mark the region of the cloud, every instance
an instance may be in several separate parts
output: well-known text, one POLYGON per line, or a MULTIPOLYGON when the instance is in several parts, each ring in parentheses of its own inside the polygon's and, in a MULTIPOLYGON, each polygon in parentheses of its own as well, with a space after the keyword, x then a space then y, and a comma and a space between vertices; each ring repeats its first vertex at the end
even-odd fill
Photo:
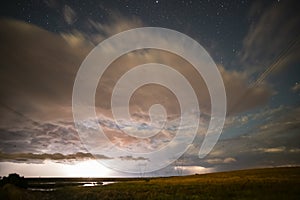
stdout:
MULTIPOLYGON (((131 17, 127 17, 118 12, 112 12, 110 18, 109 18, 107 23, 100 23, 91 19, 90 19, 86 22, 88 26, 89 26, 95 30, 96 30, 96 34, 94 35, 102 35, 106 37, 108 37, 127 30, 131 29, 145 26, 145 24, 138 18, 133 16, 131 17)), ((96 41, 99 42, 101 41, 96 41)))
POLYGON ((298 134, 300 126, 299 116, 299 107, 278 106, 274 108, 267 107, 259 112, 250 113, 227 117, 227 120, 231 120, 225 127, 221 137, 218 141, 213 150, 203 159, 199 159, 197 155, 201 142, 195 141, 189 150, 180 159, 181 162, 188 166, 197 165, 207 168, 213 167, 215 171, 222 171, 246 168, 269 167, 284 166, 282 165, 298 166, 300 165, 299 154, 299 134, 298 134), (242 120, 246 115, 249 122, 243 124, 242 120))
MULTIPOLYGON (((1 37, 5 39, 2 45, 6 52, 1 52, 1 62, 4 67, 1 77, 1 83, 0 91, 2 98, 2 102, 18 111, 35 119, 48 120, 59 118, 72 118, 71 107, 71 97, 72 89, 77 70, 85 57, 94 46, 94 44, 115 33, 143 25, 139 19, 133 18, 126 19, 116 14, 112 18, 109 24, 103 24, 90 20, 85 22, 98 31, 92 33, 75 30, 58 35, 46 31, 33 25, 13 20, 1 19, 1 37), (18 55, 17 60, 14 55, 18 55)), ((96 105, 99 112, 111 117, 110 106, 110 98, 115 83, 126 71, 140 64, 147 62, 157 62, 171 66, 188 78, 194 88, 199 99, 200 108, 205 113, 210 113, 210 96, 203 80, 188 62, 175 55, 157 50, 148 50, 150 51, 135 52, 122 56, 110 66, 99 83, 96 98, 96 105)), ((244 72, 230 71, 220 66, 220 71, 223 77, 228 99, 228 106, 235 112, 240 112, 264 105, 272 94, 272 88, 267 84, 263 84, 258 87, 249 89, 248 81, 249 77, 244 72), (248 95, 243 101, 237 104, 240 97, 246 90, 248 95)), ((172 92, 162 87, 150 85, 137 90, 131 100, 131 111, 134 116, 140 116, 139 113, 147 113, 150 106, 156 103, 162 104, 168 112, 169 116, 179 116, 179 105, 172 92)), ((1 115, 7 117, 8 110, 1 115)))
POLYGON ((82 144, 77 132, 73 124, 66 124, 60 123, 47 122, 37 125, 28 124, 26 125, 1 129, 0 130, 0 150, 4 153, 15 153, 26 152, 40 154, 46 153, 51 154, 55 153, 68 154, 73 154, 77 152, 86 152, 86 150, 82 144))
POLYGON ((229 163, 225 166, 221 163, 213 165, 219 170, 259 167, 278 166, 286 164, 295 165, 300 165, 299 154, 299 136, 298 131, 300 127, 299 114, 299 107, 280 107, 280 109, 271 109, 263 111, 259 117, 255 114, 250 117, 262 122, 257 124, 249 129, 244 130, 243 134, 242 134, 224 139, 220 139, 211 153, 206 158, 203 162, 199 161, 204 167, 210 166, 215 161, 220 161, 230 157, 235 158, 237 162, 229 163), (210 163, 206 162, 208 159, 210 163), (265 114, 269 112, 269 115, 265 114))
POLYGON ((70 25, 74 23, 77 19, 77 15, 76 13, 70 6, 66 5, 65 4, 63 11, 63 15, 66 22, 70 25))
MULTIPOLYGON (((86 152, 72 122, 72 114, 71 105, 73 84, 78 69, 85 56, 91 51, 94 45, 111 35, 131 28, 143 26, 142 21, 136 18, 124 18, 115 14, 108 24, 102 24, 89 19, 85 23, 96 32, 84 32, 74 29, 68 32, 57 34, 52 33, 30 24, 14 20, 1 19, 0 35, 3 39, 0 62, 3 67, 0 77, 0 83, 1 104, 8 107, 2 106, 0 115, 1 119, 0 149, 3 155, 15 157, 21 155, 29 159, 29 157, 55 159, 55 152, 59 158, 71 156, 79 152, 86 152), (35 120, 37 124, 30 122, 26 117, 35 120), (6 108, 13 108, 16 112, 6 108), (23 113, 23 117, 17 113, 23 113)), ((98 123, 102 126, 109 139, 117 146, 129 150, 152 151, 160 148, 167 144, 174 136, 175 130, 179 127, 178 118, 180 114, 179 104, 173 93, 165 88, 154 85, 147 85, 137 89, 130 101, 130 109, 134 122, 124 122, 123 126, 142 132, 145 128, 150 129, 148 111, 151 105, 158 103, 163 105, 166 109, 168 114, 168 122, 165 128, 155 137, 140 139, 133 138, 121 132, 112 118, 110 99, 114 85, 125 72, 140 64, 154 62, 171 66, 187 78, 196 92, 202 114, 198 134, 200 141, 204 136, 210 116, 210 96, 203 80, 187 61, 171 53, 155 50, 145 50, 130 53, 119 58, 106 70, 98 85, 96 97, 96 109, 99 119, 92 123, 98 123)), ((228 107, 234 115, 266 104, 274 92, 271 85, 265 82, 254 88, 249 87, 250 74, 242 71, 229 70, 222 66, 218 66, 226 88, 228 107), (246 92, 248 97, 242 98, 246 92)), ((233 155, 222 155, 227 152, 222 149, 217 149, 223 157, 217 156, 208 159, 217 159, 219 165, 237 163, 241 159, 233 155)), ((198 158, 192 161, 193 156, 197 156, 198 151, 188 158, 186 163, 192 166, 199 163, 198 158)), ((235 123, 247 123, 251 116, 235 117, 235 123)), ((142 158, 128 157, 120 157, 120 159, 136 160, 142 158)), ((189 135, 189 127, 196 125, 185 124, 184 127, 189 135)), ((68 10, 66 15, 71 18, 69 22, 76 19, 69 16, 72 11, 68 10)), ((108 51, 118 47, 108 47, 108 51)), ((243 148, 240 143, 236 147, 243 148)), ((103 141, 94 141, 99 142, 102 146, 103 141)), ((178 85, 175 79, 174 84, 178 85)))
POLYGON ((298 92, 300 89, 300 84, 299 83, 295 83, 295 84, 291 89, 291 91, 296 92, 298 92))
POLYGON ((282 146, 284 147, 280 147, 268 148, 260 148, 256 150, 259 151, 266 153, 277 153, 284 152, 286 149, 286 147, 282 146))
POLYGON ((250 110, 257 107, 265 105, 269 99, 275 92, 271 86, 271 85, 265 82, 255 87, 250 87, 249 81, 250 77, 248 73, 244 72, 235 71, 235 70, 230 71, 221 66, 218 67, 220 71, 223 79, 226 91, 227 101, 227 112, 230 114, 234 114, 250 110))
POLYGON ((254 21, 251 25, 246 36, 243 41, 243 49, 241 53, 241 62, 248 67, 248 71, 252 73, 255 72, 261 72, 274 61, 276 61, 273 71, 277 71, 294 63, 299 60, 300 36, 299 28, 298 28, 300 21, 300 17, 295 9, 297 1, 289 1, 275 2, 270 6, 266 8, 261 1, 255 2, 250 10, 248 18, 254 21), (289 50, 282 56, 286 50, 289 50))
POLYGON ((280 106, 273 108, 268 107, 270 106, 266 106, 262 108, 258 111, 257 112, 243 113, 236 115, 227 116, 224 127, 224 129, 235 127, 235 128, 239 127, 243 127, 245 125, 249 125, 249 123, 257 122, 256 123, 256 124, 260 124, 266 121, 267 120, 271 120, 273 116, 277 116, 281 114, 285 114, 285 111, 289 108, 286 106, 280 105, 280 106))
MULTIPOLYGON (((83 59, 92 48, 87 47, 74 50, 61 36, 54 34, 32 25, 19 21, 7 19, 1 19, 1 28, 0 35, 3 40, 0 60, 3 70, 0 76, 1 80, 0 92, 1 96, 1 103, 6 105, 27 116, 40 119, 63 118, 71 115, 70 111, 72 86, 77 70, 80 64, 83 59)), ((8 112, 12 112, 7 110, 1 113, 1 118, 4 119, 8 112)))
POLYGON ((293 148, 289 150, 290 152, 295 153, 300 153, 300 148, 293 148))
MULTIPOLYGON (((38 161, 51 160, 69 162, 73 160, 80 161, 78 160, 94 159, 96 158, 91 154, 89 153, 78 152, 74 154, 69 154, 65 155, 60 153, 49 154, 45 153, 41 154, 27 153, 11 153, 11 154, 0 152, 0 162, 8 162, 6 161, 15 162, 34 162, 38 161)), ((102 155, 97 155, 97 159, 111 159, 107 157, 102 155)))
MULTIPOLYGON (((125 30, 137 26, 132 22, 123 18, 116 22, 119 22, 111 26, 111 30, 106 26, 101 27, 98 23, 90 21, 88 23, 97 26, 98 31, 104 30, 96 35, 84 33, 77 30, 59 34, 49 32, 31 24, 15 20, 2 18, 0 35, 3 40, 2 44, 1 57, 0 63, 3 67, 3 73, 0 74, 1 80, 0 92, 1 96, 1 103, 27 116, 43 120, 48 120, 60 118, 72 118, 71 108, 72 90, 75 77, 81 63, 87 54, 91 51, 94 46, 93 41, 102 40, 117 31, 125 30)), ((5 116, 10 115, 11 110, 4 110, 0 115, 5 116)))
POLYGON ((125 156, 120 156, 122 157, 118 157, 122 160, 129 160, 133 161, 146 160, 150 160, 148 159, 143 157, 139 157, 125 156))
POLYGON ((117 12, 113 12, 110 16, 106 23, 100 23, 92 19, 88 19, 82 23, 87 27, 87 31, 81 31, 74 28, 67 32, 62 32, 61 34, 64 39, 72 46, 77 48, 86 45, 91 45, 95 46, 104 40, 111 36, 126 30, 145 26, 140 19, 135 17, 126 17, 117 12))
POLYGON ((42 2, 46 3, 44 4, 51 8, 55 8, 59 7, 59 2, 56 0, 45 0, 42 2))
POLYGON ((220 159, 222 158, 215 158, 207 159, 204 161, 210 164, 216 165, 217 164, 224 164, 236 162, 236 159, 231 157, 227 157, 229 158, 220 159))

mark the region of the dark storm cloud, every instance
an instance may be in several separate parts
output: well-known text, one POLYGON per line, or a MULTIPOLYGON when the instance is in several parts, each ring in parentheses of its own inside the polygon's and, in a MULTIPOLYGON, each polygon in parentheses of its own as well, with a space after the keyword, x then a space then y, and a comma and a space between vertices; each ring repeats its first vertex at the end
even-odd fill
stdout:
MULTIPOLYGON (((89 153, 86 153, 78 152, 74 154, 66 154, 66 155, 59 153, 50 154, 46 153, 41 154, 27 153, 15 153, 9 154, 0 152, 0 162, 8 162, 6 161, 12 162, 37 163, 41 163, 45 160, 51 160, 63 162, 67 163, 73 161, 83 160, 90 159, 94 159, 93 155, 89 153)), ((111 159, 107 157, 102 155, 97 155, 97 159, 111 159)))
MULTIPOLYGON (((2 47, 0 51, 2 69, 1 67, 0 82, 1 104, 7 105, 17 111, 39 122, 36 126, 26 119, 20 120, 20 115, 2 107, 1 112, 1 133, 0 148, 4 155, 13 157, 22 152, 28 152, 32 155, 47 155, 51 160, 50 154, 57 153, 65 155, 72 155, 78 152, 85 152, 77 133, 72 124, 71 96, 74 79, 77 71, 82 61, 94 45, 108 36, 130 28, 142 26, 142 22, 136 18, 125 19, 117 15, 112 18, 109 24, 102 24, 88 19, 86 23, 98 32, 91 34, 74 29, 69 32, 57 34, 51 33, 33 25, 18 21, 5 19, 0 19, 0 36, 2 47)), ((199 98, 199 104, 205 114, 209 113, 210 107, 210 98, 203 80, 186 61, 172 54, 153 50, 149 51, 128 54, 117 60, 112 65, 105 73, 105 77, 100 81, 96 98, 97 111, 105 116, 99 122, 107 131, 113 141, 122 147, 137 143, 135 139, 116 133, 117 126, 111 118, 110 103, 110 97, 114 84, 124 72, 139 64, 146 62, 157 62, 172 66, 189 79, 199 98)), ((249 73, 241 71, 229 70, 219 65, 220 72, 223 78, 227 95, 228 107, 234 107, 239 99, 239 94, 248 93, 242 104, 235 108, 235 113, 246 111, 259 106, 265 105, 274 92, 269 83, 264 83, 254 88, 249 88, 249 73)), ((134 117, 142 123, 148 120, 147 115, 149 106, 155 103, 162 103, 167 109, 174 120, 179 104, 172 100, 174 96, 171 92, 163 88, 157 88, 150 86, 137 91, 131 102, 134 117), (159 101, 161 96, 164 96, 163 102, 159 101)), ((234 156, 228 155, 221 158, 211 158, 206 163, 219 163, 232 164, 239 160, 234 156)), ((147 147, 156 148, 159 141, 149 139, 144 141, 147 147)), ((172 138, 171 130, 163 132, 163 140, 172 138)), ((66 17, 70 17, 70 13, 66 13, 66 17)), ((71 21, 75 19, 74 15, 71 21)))
MULTIPOLYGON (((48 159, 65 162, 70 162, 73 160, 94 159, 94 156, 87 152, 82 144, 77 132, 72 121, 60 121, 58 122, 48 122, 36 124, 28 124, 25 126, 21 126, 13 128, 1 129, 0 132, 0 162, 11 161, 9 162, 39 163, 43 163, 42 161, 48 159)), ((108 157, 101 155, 94 155, 99 159, 108 159, 108 157)))
POLYGON ((51 123, 44 123, 37 125, 29 125, 21 127, 2 129, 0 131, 0 151, 4 153, 18 153, 22 152, 39 153, 58 153, 67 154, 79 152, 86 151, 81 142, 77 132, 72 125, 68 125, 51 123))

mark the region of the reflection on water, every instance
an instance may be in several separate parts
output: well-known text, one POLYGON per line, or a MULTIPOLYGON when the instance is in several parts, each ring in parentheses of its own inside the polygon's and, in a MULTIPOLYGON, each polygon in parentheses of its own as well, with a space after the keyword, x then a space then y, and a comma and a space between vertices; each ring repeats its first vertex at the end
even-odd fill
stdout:
POLYGON ((97 186, 99 184, 96 182, 90 182, 92 183, 87 183, 83 184, 84 187, 88 187, 97 186))
POLYGON ((105 181, 101 183, 104 185, 106 185, 116 183, 115 181, 105 181))
POLYGON ((46 192, 50 191, 54 191, 61 187, 71 186, 80 187, 91 187, 105 185, 116 183, 115 181, 104 181, 102 182, 42 182, 30 185, 32 186, 28 188, 28 189, 32 191, 46 191, 46 192))
POLYGON ((33 191, 45 191, 46 192, 50 191, 54 191, 57 189, 53 188, 28 188, 28 190, 33 191))
POLYGON ((83 184, 84 187, 91 187, 101 185, 106 185, 111 184, 116 182, 114 181, 105 181, 100 183, 98 182, 92 182, 83 184))

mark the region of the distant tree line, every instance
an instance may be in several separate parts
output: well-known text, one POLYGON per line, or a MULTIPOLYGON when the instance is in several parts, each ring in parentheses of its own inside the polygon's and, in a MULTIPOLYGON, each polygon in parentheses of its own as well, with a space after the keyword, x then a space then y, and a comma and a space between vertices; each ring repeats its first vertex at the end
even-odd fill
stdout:
POLYGON ((12 184, 16 186, 21 188, 25 188, 25 190, 28 186, 28 184, 25 178, 20 176, 19 174, 13 173, 11 174, 9 174, 8 177, 5 177, 4 175, 0 181, 0 187, 2 187, 7 184, 12 184))

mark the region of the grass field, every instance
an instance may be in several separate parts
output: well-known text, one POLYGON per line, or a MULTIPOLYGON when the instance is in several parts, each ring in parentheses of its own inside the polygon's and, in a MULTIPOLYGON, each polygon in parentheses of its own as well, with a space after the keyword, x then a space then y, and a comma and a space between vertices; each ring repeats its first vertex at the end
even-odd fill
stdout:
POLYGON ((37 191, 31 191, 17 188, 12 185, 7 185, 0 189, 0 199, 36 199, 40 200, 47 199, 60 199, 67 200, 76 199, 80 200, 97 199, 184 199, 249 199, 300 199, 300 167, 292 168, 281 168, 259 169, 217 173, 179 177, 157 178, 143 178, 130 181, 121 181, 110 185, 91 187, 63 187, 54 191, 43 192, 37 191))

